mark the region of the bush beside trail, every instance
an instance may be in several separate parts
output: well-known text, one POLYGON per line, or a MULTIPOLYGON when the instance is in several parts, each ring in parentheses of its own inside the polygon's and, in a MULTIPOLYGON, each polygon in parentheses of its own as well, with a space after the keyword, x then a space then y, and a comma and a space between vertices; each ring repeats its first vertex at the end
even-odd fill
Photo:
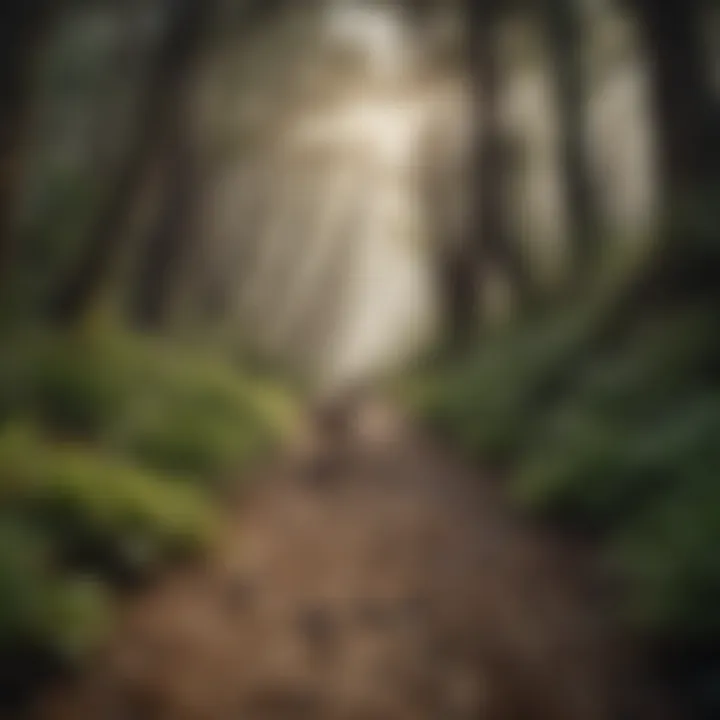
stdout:
POLYGON ((220 501, 228 478, 234 483, 282 439, 293 423, 293 407, 289 394, 241 367, 170 344, 111 333, 82 333, 70 336, 44 333, 14 338, 5 349, 0 364, 0 662, 8 669, 0 688, 0 697, 11 702, 47 672, 79 662, 101 641, 112 623, 115 590, 153 578, 162 568, 202 552, 213 539, 220 501))

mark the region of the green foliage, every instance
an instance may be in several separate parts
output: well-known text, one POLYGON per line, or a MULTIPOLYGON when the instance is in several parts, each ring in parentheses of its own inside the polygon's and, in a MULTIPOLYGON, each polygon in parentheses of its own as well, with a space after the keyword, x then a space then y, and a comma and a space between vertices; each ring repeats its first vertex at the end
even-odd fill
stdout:
POLYGON ((458 363, 453 360, 431 371, 426 391, 415 394, 415 405, 435 428, 453 438, 467 454, 487 462, 507 462, 532 430, 536 408, 558 380, 573 369, 572 362, 582 351, 588 339, 592 309, 583 308, 582 312, 551 318, 536 325, 513 329, 487 342, 474 354, 458 363))
POLYGON ((216 519, 214 481, 223 475, 235 477, 282 437, 294 421, 291 403, 283 392, 245 371, 183 347, 143 340, 104 330, 87 328, 68 335, 41 332, 8 338, 0 362, 0 659, 22 655, 53 657, 66 662, 82 658, 102 636, 110 621, 110 592, 116 584, 149 578, 167 563, 202 550, 212 538, 216 519))
POLYGON ((35 628, 42 613, 42 605, 44 601, 46 579, 44 575, 47 550, 44 543, 33 530, 18 521, 6 518, 0 524, 0 617, 0 638, 4 644, 18 636, 23 635, 35 628))
POLYGON ((648 324, 643 330, 637 329, 627 343, 620 343, 596 355, 579 370, 563 391, 538 413, 535 432, 518 457, 513 492, 519 501, 585 531, 608 529, 656 492, 674 483, 696 463, 717 427, 720 408, 716 390, 709 386, 715 329, 712 317, 694 312, 648 324))
POLYGON ((51 344, 42 350, 34 361, 29 384, 30 405, 43 423, 62 432, 89 438, 100 437, 106 429, 123 410, 131 389, 129 373, 123 363, 105 348, 88 347, 85 343, 64 340, 51 344))
MULTIPOLYGON (((714 644, 720 640, 720 618, 717 611, 720 600, 720 557, 717 551, 720 546, 720 486, 717 481, 718 451, 714 447, 714 463, 702 468, 698 465, 679 476, 667 490, 652 497, 610 540, 607 553, 609 560, 625 580, 628 590, 625 612, 628 620, 643 631, 670 642, 689 644, 700 642, 714 644)), ((716 444, 720 425, 716 424, 714 437, 716 444)))
POLYGON ((59 574, 54 571, 48 541, 42 538, 38 528, 14 518, 2 517, 0 521, 0 647, 3 651, 26 644, 52 652, 67 660, 73 661, 97 645, 106 631, 109 618, 109 602, 103 587, 96 581, 74 574, 59 574))
POLYGON ((136 378, 134 395, 126 399, 124 413, 115 419, 108 440, 121 450, 158 469, 207 477, 246 467, 277 441, 291 420, 290 405, 274 388, 225 365, 185 354, 174 355, 166 351, 161 353, 146 353, 142 367, 136 378))
POLYGON ((168 554, 196 549, 208 539, 212 518, 208 500, 198 489, 141 469, 106 453, 80 447, 58 446, 44 441, 27 428, 7 429, 0 437, 0 490, 3 512, 37 525, 52 539, 55 551, 61 558, 90 565, 89 569, 103 573, 144 571, 166 558, 168 554))
POLYGON ((293 420, 290 401, 275 388, 214 359, 200 356, 182 347, 170 347, 115 334, 86 332, 73 337, 43 336, 33 341, 21 337, 0 364, 0 419, 28 415, 50 434, 96 442, 157 470, 206 477, 247 465, 282 435, 293 420))
POLYGON ((146 576, 168 560, 202 549, 211 537, 213 512, 209 498, 197 489, 139 468, 100 450, 48 441, 26 425, 8 426, 0 433, 0 654, 10 654, 12 648, 32 647, 37 652, 70 662, 79 659, 101 639, 109 621, 108 584, 146 576))

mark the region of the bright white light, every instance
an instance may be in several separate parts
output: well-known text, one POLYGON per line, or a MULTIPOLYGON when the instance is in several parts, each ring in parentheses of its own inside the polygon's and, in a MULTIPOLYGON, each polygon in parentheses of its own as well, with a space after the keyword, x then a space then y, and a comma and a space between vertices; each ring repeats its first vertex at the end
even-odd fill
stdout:
POLYGON ((296 126, 289 139, 291 143, 299 143, 306 146, 342 144, 346 148, 353 148, 381 158, 386 164, 407 162, 414 148, 415 136, 423 119, 423 106, 416 101, 375 99, 361 97, 331 113, 321 113, 306 118, 296 126))
POLYGON ((327 27, 330 38, 343 46, 361 52, 372 68, 381 71, 393 71, 403 66, 406 58, 407 45, 404 26, 397 7, 386 4, 380 5, 364 3, 359 0, 338 0, 329 7, 327 27))

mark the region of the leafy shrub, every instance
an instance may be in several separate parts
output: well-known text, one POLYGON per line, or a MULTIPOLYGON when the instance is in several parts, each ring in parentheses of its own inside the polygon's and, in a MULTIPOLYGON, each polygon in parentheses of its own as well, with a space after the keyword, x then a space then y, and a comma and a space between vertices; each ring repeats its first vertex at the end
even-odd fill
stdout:
POLYGON ((0 643, 6 644, 21 636, 33 631, 42 615, 45 598, 47 551, 45 544, 33 529, 15 519, 3 518, 0 525, 0 643))
POLYGON ((455 441, 472 457, 482 458, 485 462, 508 461, 532 431, 538 407, 556 383, 573 369, 573 361, 583 350, 590 334, 588 325, 591 308, 583 311, 543 321, 535 325, 512 328, 500 337, 485 343, 474 355, 459 362, 453 360, 430 371, 428 390, 417 397, 416 406, 432 426, 455 441))
POLYGON ((176 480, 156 475, 108 455, 85 448, 53 445, 45 442, 27 428, 8 428, 0 438, 0 490, 3 512, 35 524, 52 538, 54 546, 66 559, 81 563, 101 572, 135 572, 147 570, 174 553, 191 551, 202 546, 208 537, 212 519, 209 499, 199 491, 176 480))
POLYGON ((60 438, 99 442, 160 471, 179 472, 192 476, 207 477, 232 469, 242 468, 280 438, 292 421, 291 403, 276 388, 214 358, 201 356, 184 348, 175 348, 118 334, 87 332, 71 336, 45 335, 33 341, 21 337, 0 364, 0 421, 20 417, 33 417, 38 425, 60 438))
POLYGON ((125 408, 132 390, 129 368, 104 345, 88 343, 76 340, 61 339, 48 345, 37 357, 32 377, 31 400, 36 413, 47 425, 64 433, 91 438, 101 434, 125 408))
POLYGON ((67 660, 74 660, 91 648, 102 638, 107 627, 108 605, 106 594, 97 582, 75 575, 58 575, 54 568, 48 541, 43 537, 38 529, 17 519, 2 517, 0 521, 0 651, 26 644, 38 650, 57 655, 67 660))
POLYGON ((203 549, 212 536, 215 517, 214 477, 244 469, 283 436, 294 422, 293 407, 284 393, 242 369, 191 350, 102 330, 85 328, 68 335, 38 331, 7 339, 0 360, 0 663, 13 670, 0 680, 0 704, 44 676, 39 669, 82 658, 101 636, 111 618, 109 598, 116 583, 147 578, 167 562, 203 549))
POLYGON ((717 466, 698 472, 689 472, 665 492, 651 499, 644 508, 612 538, 607 551, 608 560, 625 581, 627 589, 626 616, 633 625, 654 636, 675 641, 720 640, 720 618, 717 611, 720 601, 720 559, 717 550, 720 545, 720 515, 717 511, 720 501, 720 487, 717 481, 717 466))
POLYGON ((276 401, 272 389, 260 385, 225 366, 201 360, 161 356, 143 364, 142 374, 137 378, 135 394, 122 417, 118 418, 112 429, 112 441, 117 447, 153 467, 164 470, 210 476, 246 466, 270 445, 278 440, 284 429, 282 409, 272 403, 276 401))
POLYGON ((549 428, 519 459, 511 494, 522 504, 576 529, 606 533, 639 510, 654 497, 681 483, 703 467, 720 467, 720 458, 715 441, 720 431, 720 396, 701 395, 677 400, 655 416, 641 420, 629 418, 622 413, 604 415, 578 404, 548 421, 549 428))

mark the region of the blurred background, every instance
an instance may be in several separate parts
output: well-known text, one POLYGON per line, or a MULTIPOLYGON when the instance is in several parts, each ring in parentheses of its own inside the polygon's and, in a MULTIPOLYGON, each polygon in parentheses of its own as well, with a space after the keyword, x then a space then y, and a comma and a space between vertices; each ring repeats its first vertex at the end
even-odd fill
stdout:
MULTIPOLYGON (((640 659, 650 686, 680 709, 674 718, 720 718, 720 6, 706 0, 7 0, 0 12, 0 697, 9 708, 42 695, 48 681, 68 668, 81 669, 114 626, 117 604, 186 557, 200 558, 213 543, 228 493, 278 456, 309 419, 308 407, 343 401, 358 387, 369 388, 481 476, 491 476, 517 522, 545 528, 582 556, 581 566, 601 583, 605 612, 640 659)), ((501 718, 595 718, 589 714, 546 715, 497 716, 501 718)))

